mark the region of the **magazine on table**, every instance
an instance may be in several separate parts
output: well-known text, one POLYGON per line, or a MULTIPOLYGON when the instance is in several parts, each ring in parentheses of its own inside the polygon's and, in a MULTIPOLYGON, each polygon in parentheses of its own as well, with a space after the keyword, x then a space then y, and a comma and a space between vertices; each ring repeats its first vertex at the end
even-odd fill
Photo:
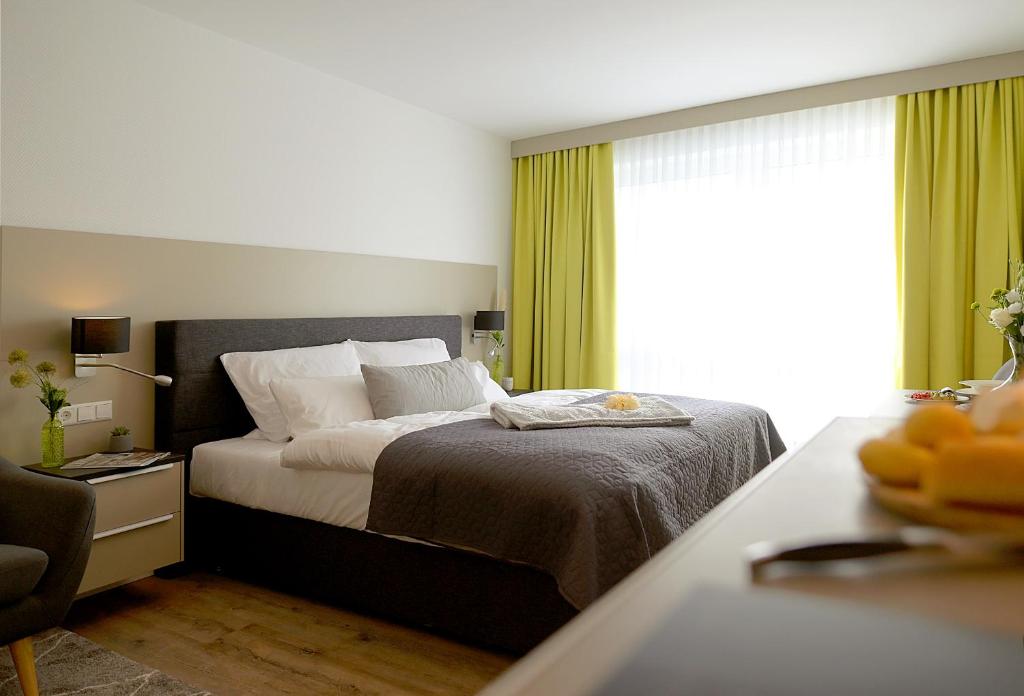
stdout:
POLYGON ((165 458, 170 453, 164 452, 128 452, 126 453, 96 453, 68 463, 63 466, 63 470, 82 469, 133 468, 146 466, 165 458))

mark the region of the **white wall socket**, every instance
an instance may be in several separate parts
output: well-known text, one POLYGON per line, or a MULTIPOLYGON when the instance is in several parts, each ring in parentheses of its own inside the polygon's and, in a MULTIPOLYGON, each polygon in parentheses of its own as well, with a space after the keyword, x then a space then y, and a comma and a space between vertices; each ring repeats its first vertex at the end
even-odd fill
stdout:
POLYGON ((108 420, 112 420, 112 401, 107 401, 90 402, 68 406, 61 409, 58 415, 62 423, 66 426, 108 420))
POLYGON ((64 426, 72 425, 77 423, 77 408, 73 406, 68 406, 61 408, 57 415, 64 426))

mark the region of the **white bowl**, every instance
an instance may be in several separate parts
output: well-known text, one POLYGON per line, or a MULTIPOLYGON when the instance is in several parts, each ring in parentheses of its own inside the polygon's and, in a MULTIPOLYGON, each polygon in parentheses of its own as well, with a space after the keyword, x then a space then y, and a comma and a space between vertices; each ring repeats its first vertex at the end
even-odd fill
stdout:
POLYGON ((1001 384, 1002 384, 1002 380, 964 380, 959 383, 966 386, 967 386, 977 394, 983 394, 990 391, 1001 384))

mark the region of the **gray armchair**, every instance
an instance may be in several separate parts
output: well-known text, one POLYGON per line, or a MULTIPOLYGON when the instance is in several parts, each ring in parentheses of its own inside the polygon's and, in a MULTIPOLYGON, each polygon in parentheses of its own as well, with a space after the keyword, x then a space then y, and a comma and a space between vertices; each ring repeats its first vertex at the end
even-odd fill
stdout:
POLYGON ((62 622, 80 584, 90 552, 95 521, 95 495, 89 484, 28 472, 0 457, 0 646, 8 645, 24 692, 28 696, 38 694, 31 639, 32 635, 62 622))

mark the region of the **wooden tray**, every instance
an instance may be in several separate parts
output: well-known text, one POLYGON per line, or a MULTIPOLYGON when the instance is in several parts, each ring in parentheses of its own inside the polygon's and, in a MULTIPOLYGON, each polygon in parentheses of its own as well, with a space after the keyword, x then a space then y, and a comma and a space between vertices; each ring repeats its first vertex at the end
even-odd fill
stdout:
POLYGON ((876 502, 889 511, 926 525, 937 526, 966 531, 996 531, 1024 533, 1024 511, 1017 512, 956 505, 936 505, 917 488, 897 487, 883 484, 869 478, 868 483, 870 494, 876 502))

